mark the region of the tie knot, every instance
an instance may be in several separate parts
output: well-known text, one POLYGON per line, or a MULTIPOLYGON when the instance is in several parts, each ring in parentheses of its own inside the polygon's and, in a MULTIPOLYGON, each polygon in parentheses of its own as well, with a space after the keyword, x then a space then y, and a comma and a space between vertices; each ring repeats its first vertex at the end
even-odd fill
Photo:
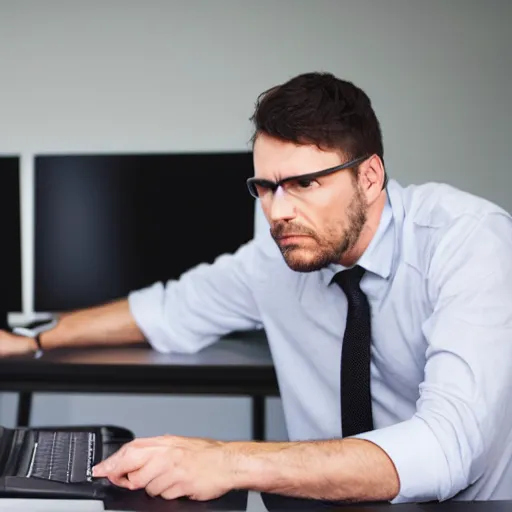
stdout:
POLYGON ((364 268, 358 265, 346 270, 338 272, 333 278, 336 283, 341 287, 346 294, 354 290, 359 289, 360 282, 365 272, 364 268))

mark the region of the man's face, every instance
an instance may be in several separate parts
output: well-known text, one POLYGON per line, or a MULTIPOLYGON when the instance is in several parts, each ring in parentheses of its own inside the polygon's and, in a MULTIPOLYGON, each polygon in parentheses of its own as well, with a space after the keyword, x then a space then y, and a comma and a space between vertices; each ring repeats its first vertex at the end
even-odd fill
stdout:
MULTIPOLYGON (((339 263, 345 253, 352 248, 359 238, 367 219, 367 207, 366 199, 351 170, 343 170, 314 180, 293 180, 284 184, 275 191, 262 191, 260 195, 261 206, 270 226, 271 234, 279 247, 288 266, 295 271, 306 272, 318 270, 332 263, 339 263)), ((253 153, 256 177, 274 181, 322 170, 345 163, 339 153, 319 150, 316 146, 300 145, 280 141, 261 133, 255 141, 253 153)))

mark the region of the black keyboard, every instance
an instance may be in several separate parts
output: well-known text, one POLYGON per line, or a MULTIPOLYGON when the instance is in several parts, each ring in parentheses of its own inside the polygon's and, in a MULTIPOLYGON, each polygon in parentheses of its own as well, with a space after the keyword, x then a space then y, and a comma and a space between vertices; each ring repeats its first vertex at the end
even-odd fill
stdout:
POLYGON ((104 479, 96 479, 92 477, 92 467, 116 451, 125 443, 133 439, 133 435, 130 431, 117 427, 105 426, 101 427, 58 427, 6 429, 0 426, 0 495, 59 497, 80 497, 89 498, 102 497, 111 485, 104 479))
POLYGON ((75 483, 92 482, 92 468, 96 459, 96 434, 91 432, 52 432, 25 432, 24 434, 31 439, 28 447, 32 454, 28 468, 21 467, 22 476, 30 478, 40 478, 65 483, 75 483))

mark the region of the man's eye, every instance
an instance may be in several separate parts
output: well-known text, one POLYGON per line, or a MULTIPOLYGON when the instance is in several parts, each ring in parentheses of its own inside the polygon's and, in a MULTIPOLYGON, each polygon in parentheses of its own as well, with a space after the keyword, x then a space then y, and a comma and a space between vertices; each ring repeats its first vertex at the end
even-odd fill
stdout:
POLYGON ((314 180, 309 179, 305 179, 303 180, 297 180, 297 185, 301 188, 309 188, 313 185, 314 181, 314 180))
POLYGON ((305 179, 299 178, 287 181, 283 185, 285 189, 291 192, 299 193, 311 190, 315 188, 319 185, 318 181, 314 179, 304 178, 305 179))

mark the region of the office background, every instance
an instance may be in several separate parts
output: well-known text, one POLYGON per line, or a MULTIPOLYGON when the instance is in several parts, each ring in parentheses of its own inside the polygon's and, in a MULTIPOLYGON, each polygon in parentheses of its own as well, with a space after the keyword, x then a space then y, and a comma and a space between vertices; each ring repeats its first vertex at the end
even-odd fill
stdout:
MULTIPOLYGON (((76 0, 0 0, 0 154, 21 154, 23 318, 33 314, 33 155, 46 153, 161 152, 247 150, 251 127, 248 120, 258 93, 299 73, 314 70, 330 71, 363 87, 371 98, 383 128, 386 164, 390 176, 405 184, 442 180, 492 200, 512 211, 510 158, 512 105, 509 95, 512 76, 512 2, 505 0, 261 0, 254 2, 246 0, 76 0)), ((171 433, 242 439, 250 436, 250 403, 246 398, 117 396, 64 396, 39 394, 34 398, 33 424, 117 423, 132 428, 138 436, 171 433)), ((273 439, 284 439, 286 435, 279 399, 268 399, 268 436, 273 439)), ((0 424, 13 425, 16 395, 4 393, 0 401, 0 424)), ((258 212, 257 229, 266 229, 258 212)))

